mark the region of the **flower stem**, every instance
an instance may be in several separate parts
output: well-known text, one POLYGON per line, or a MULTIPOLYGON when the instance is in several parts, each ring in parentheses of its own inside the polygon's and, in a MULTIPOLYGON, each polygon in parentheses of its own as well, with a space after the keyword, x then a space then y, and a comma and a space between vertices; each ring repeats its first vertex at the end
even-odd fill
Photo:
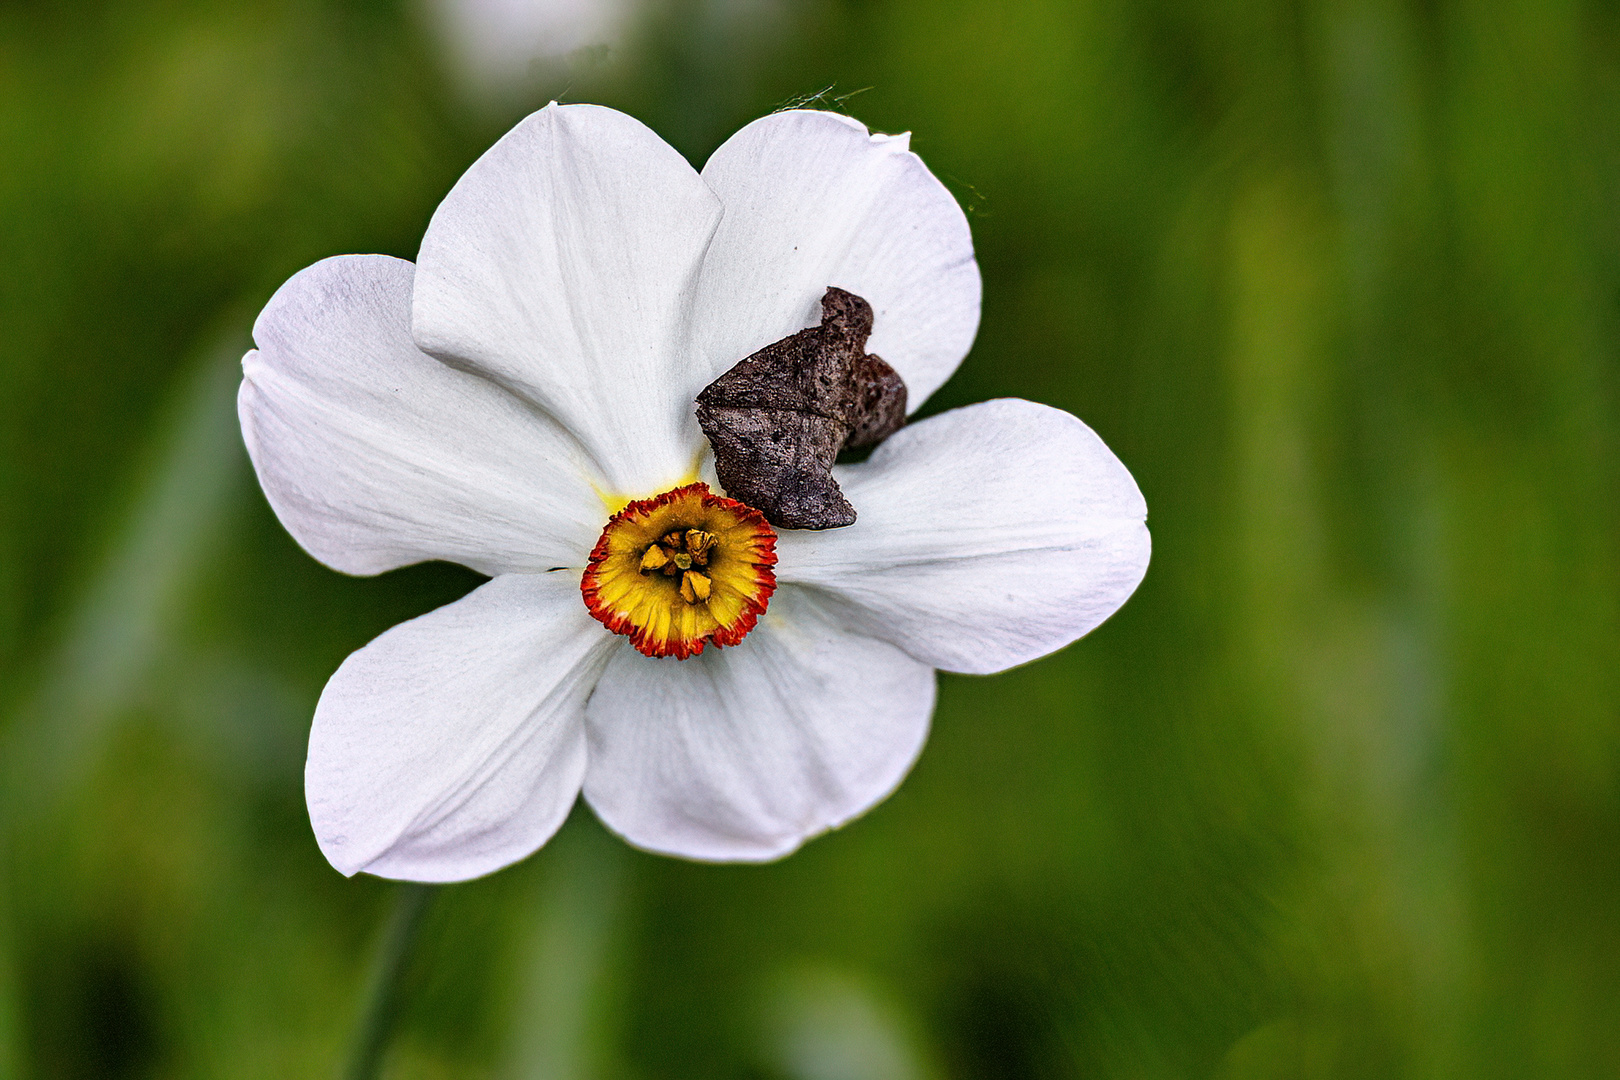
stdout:
POLYGON ((355 1032, 346 1069, 341 1075, 347 1080, 373 1080, 377 1076, 400 1010, 402 999, 402 979, 431 900, 438 890, 437 886, 407 882, 397 886, 394 903, 367 984, 364 1008, 355 1032))

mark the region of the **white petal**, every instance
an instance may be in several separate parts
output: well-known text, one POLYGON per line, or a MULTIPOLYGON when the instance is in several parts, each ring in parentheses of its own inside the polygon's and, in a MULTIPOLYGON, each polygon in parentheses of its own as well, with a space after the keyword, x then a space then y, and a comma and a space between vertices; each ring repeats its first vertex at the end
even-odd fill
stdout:
POLYGON ((271 299, 254 326, 257 349, 247 353, 238 404, 244 438, 264 491, 284 526, 313 557, 345 573, 368 574, 427 559, 448 559, 490 574, 582 564, 601 526, 602 509, 583 450, 552 421, 488 380, 449 367, 417 349, 408 333, 412 264, 380 256, 349 256, 325 260, 295 275, 271 299))
POLYGON ((708 650, 697 658, 652 660, 630 650, 614 655, 586 709, 591 759, 585 783, 585 797, 606 824, 639 848, 717 862, 769 860, 791 852, 807 839, 847 821, 877 803, 897 786, 923 747, 934 699, 933 671, 891 645, 840 629, 809 595, 783 588, 756 629, 738 647, 708 650))
POLYGON ((862 464, 834 469, 859 518, 852 527, 821 532, 783 530, 778 537, 778 579, 818 587, 848 602, 855 625, 898 644, 923 662, 955 672, 995 672, 1052 652, 1098 626, 1130 596, 1146 571, 1150 553, 1145 503, 1131 475, 1094 432, 1066 412, 1026 401, 1002 399, 957 409, 900 430, 862 464))
POLYGON ((725 214, 705 262, 695 328, 699 351, 709 360, 711 379, 754 351, 819 321, 821 295, 832 284, 864 297, 874 309, 876 323, 867 348, 890 363, 907 383, 909 408, 915 409, 953 373, 972 343, 979 321, 981 285, 967 220, 952 196, 908 147, 909 136, 872 135, 857 121, 835 113, 797 110, 773 114, 749 124, 718 149, 704 167, 703 178, 725 204, 725 214))
POLYGON ((499 576, 452 604, 391 629, 344 661, 321 695, 311 732, 305 780, 309 812, 322 852, 339 871, 421 881, 462 880, 491 872, 526 856, 546 841, 563 822, 580 788, 586 762, 582 707, 606 659, 621 642, 591 620, 580 597, 577 574, 499 576))
POLYGON ((689 475, 702 442, 692 412, 694 358, 688 344, 690 310, 700 264, 720 214, 719 203, 687 162, 646 127, 626 115, 599 106, 553 104, 528 117, 486 152, 457 183, 436 211, 420 247, 412 329, 420 346, 448 361, 481 370, 546 409, 586 444, 618 494, 641 496, 668 489, 689 475))

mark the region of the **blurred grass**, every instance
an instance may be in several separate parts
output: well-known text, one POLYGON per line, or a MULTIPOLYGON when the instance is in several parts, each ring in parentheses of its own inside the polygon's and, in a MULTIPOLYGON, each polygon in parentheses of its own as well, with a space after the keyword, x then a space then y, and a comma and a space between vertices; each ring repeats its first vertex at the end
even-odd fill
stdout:
MULTIPOLYGON (((961 1077, 1584 1077, 1620 1070, 1620 728, 1616 715, 1616 302, 1620 292, 1620 17, 1597 3, 829 0, 790 7, 659 0, 618 50, 537 70, 524 108, 558 95, 628 108, 698 162, 739 124, 797 95, 872 87, 844 106, 879 130, 914 130, 914 146, 970 208, 987 290, 975 354, 929 409, 1010 393, 1069 408, 1097 429, 1134 471, 1151 506, 1156 560, 1140 592, 1112 622, 1061 655, 992 679, 944 678, 932 743, 901 792, 865 819, 771 868, 693 866, 623 850, 584 814, 524 865, 444 894, 415 963, 392 1076, 818 1077, 903 1068, 961 1077)), ((153 3, 0 7, 0 628, 5 830, 0 845, 0 1076, 326 1076, 341 1058, 388 888, 332 873, 311 842, 301 800, 302 739, 319 686, 346 653, 391 624, 461 594, 476 577, 436 565, 354 582, 313 565, 275 525, 229 435, 228 397, 209 390, 210 358, 290 272, 336 251, 412 253, 431 209, 467 163, 523 109, 466 101, 415 11, 386 2, 153 3)))

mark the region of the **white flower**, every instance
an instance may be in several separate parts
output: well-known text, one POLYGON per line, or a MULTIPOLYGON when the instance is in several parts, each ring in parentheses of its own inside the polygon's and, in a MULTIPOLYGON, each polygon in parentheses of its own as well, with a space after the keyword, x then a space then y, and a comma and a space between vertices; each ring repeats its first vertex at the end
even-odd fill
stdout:
POLYGON ((639 122, 604 107, 551 105, 523 121, 470 168, 434 214, 415 264, 379 256, 334 257, 302 271, 281 288, 258 319, 239 400, 243 434, 264 490, 284 526, 315 558, 343 572, 368 575, 431 558, 460 562, 493 578, 461 600, 392 629, 348 658, 328 683, 315 712, 305 779, 310 816, 322 850, 339 871, 430 881, 468 879, 524 858, 559 828, 580 790, 607 826, 641 848, 705 860, 771 860, 872 807, 898 784, 922 748, 934 702, 934 670, 992 673, 1052 652, 1098 625, 1132 593, 1149 560, 1144 501, 1128 472, 1088 427, 1062 411, 1020 400, 989 401, 909 425, 836 477, 860 516, 853 527, 778 535, 775 596, 751 633, 689 659, 645 657, 586 610, 581 574, 615 510, 714 474, 692 403, 707 383, 751 352, 817 322, 821 294, 832 284, 868 299, 877 314, 869 348, 904 376, 913 409, 951 375, 976 333, 981 288, 967 224, 956 203, 899 136, 874 135, 840 114, 781 112, 750 124, 718 149, 700 174, 639 122))
POLYGON ((575 50, 618 44, 635 13, 633 0, 434 0, 433 8, 456 70, 473 88, 487 93, 516 90, 535 81, 538 67, 559 60, 575 50))

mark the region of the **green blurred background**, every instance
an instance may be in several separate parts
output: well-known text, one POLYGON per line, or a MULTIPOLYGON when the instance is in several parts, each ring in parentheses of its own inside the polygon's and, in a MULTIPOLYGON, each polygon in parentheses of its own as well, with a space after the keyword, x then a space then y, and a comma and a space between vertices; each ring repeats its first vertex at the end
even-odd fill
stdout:
POLYGON ((394 886, 332 872, 312 842, 301 795, 302 746, 319 688, 345 655, 391 624, 460 596, 477 577, 437 564, 355 581, 300 553, 266 509, 240 446, 232 402, 252 315, 291 272, 334 252, 413 254, 434 205, 469 162, 520 116, 551 98, 600 101, 635 113, 697 163, 747 119, 811 96, 883 130, 901 130, 968 208, 986 281, 983 325, 970 360, 928 408, 1016 394, 1073 410, 1132 468, 1150 504, 1156 559, 1140 591, 1110 623, 1061 654, 994 678, 943 677, 934 735, 909 781, 869 816, 768 868, 693 865, 628 850, 583 811, 534 859, 437 897, 410 967, 389 1077, 803 1079, 1101 1077, 1603 1077, 1620 1075, 1620 741, 1616 379, 1620 324, 1620 10, 1557 0, 1022 0, 577 0, 528 27, 462 21, 500 1, 172 0, 62 4, 10 0, 0 7, 0 1077, 325 1077, 342 1058, 394 886))

